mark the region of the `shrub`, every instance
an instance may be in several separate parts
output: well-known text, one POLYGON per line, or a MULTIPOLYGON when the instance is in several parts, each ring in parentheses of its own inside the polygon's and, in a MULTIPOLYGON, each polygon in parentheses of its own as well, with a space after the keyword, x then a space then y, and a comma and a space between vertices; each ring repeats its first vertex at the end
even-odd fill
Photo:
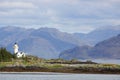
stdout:
POLYGON ((14 57, 13 56, 10 52, 5 49, 7 48, 0 48, 0 62, 1 62, 12 61, 10 60, 14 57))

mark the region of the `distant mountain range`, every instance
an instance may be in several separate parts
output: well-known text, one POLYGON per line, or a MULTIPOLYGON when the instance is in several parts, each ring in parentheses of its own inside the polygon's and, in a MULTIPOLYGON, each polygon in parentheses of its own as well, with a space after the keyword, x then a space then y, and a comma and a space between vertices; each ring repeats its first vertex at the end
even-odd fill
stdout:
POLYGON ((77 47, 64 51, 60 54, 60 58, 69 59, 86 59, 95 58, 93 59, 97 58, 98 60, 98 58, 103 59, 101 58, 114 59, 120 59, 120 33, 119 35, 103 41, 101 42, 100 42, 93 47, 85 46, 77 47))
POLYGON ((93 49, 91 50, 89 56, 93 57, 94 58, 111 58, 109 59, 113 58, 116 59, 120 59, 120 33, 119 35, 111 38, 103 41, 95 45, 93 49))
MULTIPOLYGON (((97 43, 110 38, 119 34, 120 33, 120 29, 112 28, 106 28, 104 29, 98 29, 94 30, 91 32, 87 34, 78 33, 74 33, 74 35, 78 37, 80 39, 84 41, 86 41, 86 43, 90 44, 88 45, 93 45, 97 44, 97 43)), ((120 26, 119 25, 119 27, 120 27, 120 26)))
POLYGON ((58 58, 60 52, 65 50, 68 49, 72 48, 79 45, 80 47, 80 45, 84 45, 85 43, 73 35, 68 33, 60 32, 59 30, 52 28, 48 28, 32 29, 28 29, 16 27, 12 27, 8 26, 10 27, 4 27, 0 28, 0 46, 2 47, 4 47, 2 46, 7 47, 8 50, 12 52, 13 52, 13 45, 16 41, 20 47, 21 52, 22 51, 24 51, 28 54, 30 54, 38 56, 44 58, 58 58))
POLYGON ((91 51, 92 47, 88 46, 77 46, 77 47, 70 49, 64 51, 60 53, 59 58, 70 60, 73 59, 87 59, 91 57, 88 55, 90 49, 91 51))
MULTIPOLYGON (((27 53, 28 54, 38 56, 42 58, 48 58, 46 59, 54 58, 58 58, 60 55, 66 58, 71 57, 67 56, 64 56, 59 53, 66 51, 64 50, 68 50, 73 49, 72 52, 75 54, 69 53, 71 54, 70 56, 72 57, 77 56, 74 58, 88 58, 92 56, 97 57, 94 55, 95 53, 88 55, 87 51, 92 48, 93 52, 94 51, 93 47, 89 47, 92 45, 92 46, 96 44, 96 43, 104 40, 114 36, 115 35, 119 34, 120 30, 109 29, 101 30, 95 30, 87 34, 83 34, 79 33, 72 34, 64 32, 62 32, 54 28, 48 28, 32 29, 28 29, 17 27, 7 26, 9 27, 1 27, 0 30, 0 47, 6 47, 9 51, 13 52, 13 46, 16 41, 20 47, 20 51, 23 51, 27 53), (74 53, 74 48, 77 51, 75 52, 74 53), (78 52, 83 53, 79 55, 78 52), (81 46, 82 47, 77 47, 77 46, 81 46), (88 45, 90 46, 85 46, 88 45), (83 54, 84 53, 86 54, 83 54), (81 55, 83 56, 80 56, 81 55)), ((66 55, 65 53, 64 55, 66 55)))

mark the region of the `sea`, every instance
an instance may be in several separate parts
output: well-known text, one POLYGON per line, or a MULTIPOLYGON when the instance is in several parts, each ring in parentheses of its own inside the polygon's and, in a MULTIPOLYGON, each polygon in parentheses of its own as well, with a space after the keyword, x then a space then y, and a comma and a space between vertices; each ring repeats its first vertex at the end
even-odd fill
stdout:
POLYGON ((86 61, 90 60, 90 61, 98 63, 107 64, 116 64, 120 65, 120 59, 87 59, 89 60, 86 59, 79 59, 79 61, 86 61))
POLYGON ((0 80, 120 80, 120 75, 108 74, 72 74, 58 73, 45 73, 39 72, 41 73, 0 73, 0 80))

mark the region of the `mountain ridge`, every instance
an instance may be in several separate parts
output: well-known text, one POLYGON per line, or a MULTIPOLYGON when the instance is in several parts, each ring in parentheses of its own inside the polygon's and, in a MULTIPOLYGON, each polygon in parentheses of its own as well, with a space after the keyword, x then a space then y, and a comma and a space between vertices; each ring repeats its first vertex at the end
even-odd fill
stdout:
MULTIPOLYGON (((62 32, 54 28, 47 28, 31 29, 22 28, 18 27, 8 26, 9 27, 4 27, 0 28, 0 34, 3 34, 1 35, 0 36, 0 47, 6 47, 9 51, 13 52, 13 45, 16 41, 20 47, 20 51, 23 51, 27 53, 28 54, 30 54, 41 57, 42 58, 48 58, 46 59, 55 58, 59 58, 59 54, 64 51, 70 49, 74 48, 78 46, 80 46, 80 49, 82 53, 85 52, 85 56, 83 53, 83 58, 89 58, 90 56, 94 56, 94 54, 88 55, 86 52, 87 49, 90 48, 91 52, 95 50, 93 49, 91 51, 91 47, 90 46, 94 47, 92 46, 94 45, 90 45, 89 39, 83 39, 77 35, 68 33, 66 32, 62 32), (85 45, 89 45, 87 46, 85 48, 85 45)), ((109 37, 105 37, 107 38, 114 35, 118 33, 120 31, 116 32, 112 29, 108 29, 109 33, 105 35, 109 37), (115 33, 111 33, 114 32, 115 32, 115 33), (112 35, 110 34, 114 34, 112 35)), ((100 33, 100 35, 102 35, 106 33, 104 29, 100 32, 99 30, 97 31, 93 31, 90 33, 94 33, 96 36, 95 32, 98 33, 100 33), (101 33, 102 31, 104 33, 101 33)), ((98 36, 88 37, 89 38, 95 40, 94 37, 100 37, 98 34, 98 36)), ((102 39, 99 41, 103 40, 104 42, 104 39, 102 39)), ((96 47, 99 43, 95 45, 96 47)), ((84 34, 79 33, 82 35, 84 34)), ((104 35, 103 38, 105 38, 104 35)), ((78 52, 77 49, 76 52, 78 52)), ((76 57, 78 57, 77 55, 76 57)))
POLYGON ((21 51, 25 51, 26 53, 31 54, 44 58, 58 58, 60 52, 70 48, 72 48, 79 45, 84 45, 84 42, 77 38, 72 35, 72 34, 61 32, 59 30, 52 28, 48 28, 32 29, 28 29, 17 27, 2 27, 4 28, 0 28, 0 33, 4 35, 0 35, 0 43, 1 47, 7 47, 7 49, 12 52, 13 52, 13 45, 16 41, 20 47, 20 48, 21 51))
POLYGON ((91 44, 89 45, 93 45, 93 46, 102 41, 110 38, 119 34, 120 33, 120 29, 114 29, 114 27, 110 28, 106 28, 104 29, 102 28, 94 30, 86 34, 79 33, 75 33, 73 34, 82 40, 87 41, 85 42, 91 44))
POLYGON ((93 47, 88 48, 90 49, 84 48, 84 46, 78 47, 76 50, 76 47, 62 52, 60 55, 60 58, 67 59, 75 59, 73 58, 80 59, 85 59, 83 58, 87 59, 91 59, 89 58, 94 59, 104 59, 102 58, 111 59, 120 59, 120 34, 118 35, 113 37, 106 40, 102 41, 98 43, 93 47), (84 53, 86 56, 83 56, 84 53), (82 50, 80 49, 83 48, 82 50), (86 51, 81 51, 84 50, 86 51), (76 56, 77 54, 77 58, 76 56))

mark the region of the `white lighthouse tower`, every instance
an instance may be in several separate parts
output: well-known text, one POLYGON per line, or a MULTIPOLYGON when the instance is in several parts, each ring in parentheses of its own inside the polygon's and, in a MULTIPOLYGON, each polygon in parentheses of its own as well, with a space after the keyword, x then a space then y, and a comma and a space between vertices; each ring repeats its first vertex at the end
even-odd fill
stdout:
POLYGON ((15 54, 17 58, 25 57, 25 53, 24 52, 20 52, 19 49, 19 47, 17 43, 15 43, 13 47, 14 49, 14 54, 15 54))
POLYGON ((17 43, 15 43, 13 47, 14 49, 14 54, 17 54, 18 52, 19 47, 17 43))

